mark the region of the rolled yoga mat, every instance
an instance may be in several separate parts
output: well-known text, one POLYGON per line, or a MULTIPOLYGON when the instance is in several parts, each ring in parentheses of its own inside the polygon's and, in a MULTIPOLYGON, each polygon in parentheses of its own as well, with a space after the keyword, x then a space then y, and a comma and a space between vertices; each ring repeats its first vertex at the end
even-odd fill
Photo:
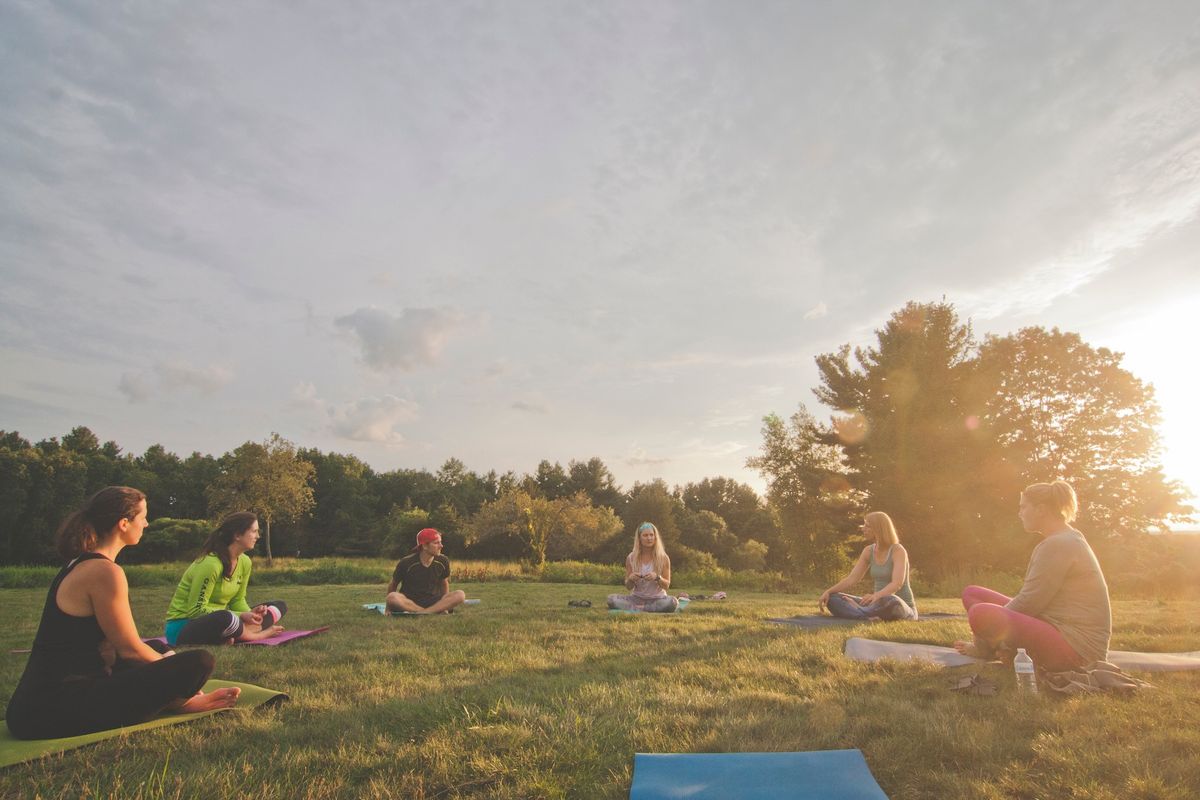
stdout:
POLYGON ((784 800, 888 800, 872 775, 860 749, 807 752, 735 753, 635 754, 630 800, 667 800, 671 798, 686 798, 690 800, 784 800))
MULTIPOLYGON (((844 651, 846 656, 854 660, 872 662, 883 659, 916 660, 948 667, 985 663, 982 659, 961 655, 951 647, 882 641, 855 637, 851 637, 846 642, 844 651)), ((1165 671, 1200 670, 1200 651, 1176 653, 1155 653, 1109 650, 1107 661, 1127 671, 1165 671)))
MULTIPOLYGON (((191 721, 233 709, 222 709, 192 714, 171 713, 134 725, 70 737, 40 740, 20 740, 13 737, 6 725, 0 725, 0 767, 5 767, 49 755, 62 752, 127 734, 191 721)), ((250 684, 213 679, 207 682, 202 689, 206 692, 229 687, 238 687, 242 690, 234 709, 247 709, 272 706, 289 698, 287 694, 250 684)))

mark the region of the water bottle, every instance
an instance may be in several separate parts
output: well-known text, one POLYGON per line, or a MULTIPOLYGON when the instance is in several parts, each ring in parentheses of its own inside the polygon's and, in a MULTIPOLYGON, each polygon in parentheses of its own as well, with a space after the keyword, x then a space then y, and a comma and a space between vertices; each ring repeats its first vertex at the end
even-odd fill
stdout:
POLYGON ((1022 694, 1037 694, 1038 690, 1037 685, 1034 664, 1031 658, 1027 654, 1024 648, 1019 648, 1013 662, 1018 692, 1022 694))

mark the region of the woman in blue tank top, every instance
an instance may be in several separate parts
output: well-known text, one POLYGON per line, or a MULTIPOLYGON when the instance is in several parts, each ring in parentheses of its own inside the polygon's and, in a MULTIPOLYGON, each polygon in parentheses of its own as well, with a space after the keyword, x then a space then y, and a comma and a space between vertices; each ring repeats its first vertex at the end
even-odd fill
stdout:
POLYGON ((851 619, 916 620, 918 615, 909 580, 909 562, 906 550, 899 542, 892 520, 885 512, 870 512, 865 517, 861 529, 872 542, 864 548, 849 575, 823 592, 819 599, 819 608, 828 610, 833 616, 851 619), (869 572, 875 587, 871 593, 861 596, 847 594, 843 591, 854 587, 869 572))

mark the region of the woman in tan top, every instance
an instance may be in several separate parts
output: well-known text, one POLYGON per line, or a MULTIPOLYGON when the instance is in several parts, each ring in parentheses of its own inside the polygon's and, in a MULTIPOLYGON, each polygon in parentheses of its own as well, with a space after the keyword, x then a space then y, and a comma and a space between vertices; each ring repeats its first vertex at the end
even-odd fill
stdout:
POLYGON ((1063 670, 1106 659, 1111 632, 1111 612, 1107 586, 1096 557, 1081 533, 1069 525, 1076 517, 1078 504, 1074 489, 1064 481, 1031 484, 1020 496, 1019 516, 1026 531, 1039 533, 1043 538, 1032 553, 1022 588, 1013 599, 980 586, 968 586, 961 595, 974 637, 973 642, 955 641, 955 648, 963 654, 989 658, 1023 647, 1039 667, 1051 671, 1063 670))

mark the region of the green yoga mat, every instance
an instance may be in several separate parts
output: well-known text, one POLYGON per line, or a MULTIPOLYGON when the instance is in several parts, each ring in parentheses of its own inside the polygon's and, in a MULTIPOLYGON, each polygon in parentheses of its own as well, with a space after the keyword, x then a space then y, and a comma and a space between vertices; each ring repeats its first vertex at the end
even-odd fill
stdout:
MULTIPOLYGON (((73 749, 130 733, 191 721, 232 709, 223 709, 193 714, 167 714, 140 724, 71 737, 40 740, 18 740, 13 737, 6 725, 0 727, 0 767, 5 767, 49 755, 73 749)), ((234 709, 249 709, 273 705, 289 698, 284 693, 250 684, 212 679, 203 686, 205 692, 228 687, 238 687, 242 690, 234 709)))

